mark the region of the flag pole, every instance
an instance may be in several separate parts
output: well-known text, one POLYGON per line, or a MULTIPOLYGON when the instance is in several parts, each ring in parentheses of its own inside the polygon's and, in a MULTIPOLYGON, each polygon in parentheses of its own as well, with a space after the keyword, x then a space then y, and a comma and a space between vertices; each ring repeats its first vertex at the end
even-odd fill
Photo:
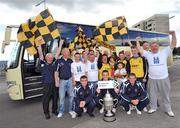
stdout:
POLYGON ((46 0, 44 0, 44 9, 46 9, 46 0))
POLYGON ((46 0, 43 0, 41 1, 35 5, 36 7, 42 4, 43 2, 44 4, 44 9, 46 9, 46 0))

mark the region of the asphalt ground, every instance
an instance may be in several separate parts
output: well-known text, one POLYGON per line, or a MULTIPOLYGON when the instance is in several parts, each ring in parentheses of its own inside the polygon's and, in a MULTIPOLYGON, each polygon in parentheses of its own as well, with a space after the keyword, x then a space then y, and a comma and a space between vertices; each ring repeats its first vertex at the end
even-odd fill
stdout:
POLYGON ((161 99, 159 100, 160 104, 158 111, 152 114, 148 114, 143 111, 142 115, 137 115, 134 110, 131 115, 128 115, 123 111, 121 107, 117 107, 116 117, 116 121, 109 123, 103 121, 103 115, 100 115, 96 108, 94 112, 95 114, 95 118, 90 118, 85 112, 81 118, 72 119, 70 115, 68 114, 67 109, 65 114, 62 118, 58 118, 51 114, 51 119, 47 120, 44 117, 42 109, 41 97, 27 100, 23 101, 13 101, 9 99, 7 92, 7 88, 5 83, 5 79, 2 75, 0 78, 0 128, 133 128, 180 128, 180 91, 180 60, 178 60, 174 62, 174 65, 169 69, 171 84, 171 92, 172 108, 175 114, 175 117, 170 117, 162 111, 161 106, 161 99))

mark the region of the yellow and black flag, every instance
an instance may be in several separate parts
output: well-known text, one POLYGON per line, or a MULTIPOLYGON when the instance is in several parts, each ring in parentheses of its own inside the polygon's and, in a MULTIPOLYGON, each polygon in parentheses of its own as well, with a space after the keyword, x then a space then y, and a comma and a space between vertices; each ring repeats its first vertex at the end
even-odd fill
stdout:
POLYGON ((99 41, 111 41, 117 39, 119 39, 120 36, 128 33, 128 29, 126 20, 124 16, 119 16, 121 17, 118 17, 114 19, 108 21, 104 23, 99 26, 97 26, 94 32, 94 36, 96 40, 97 39, 99 41))
POLYGON ((73 47, 77 47, 75 46, 78 45, 82 48, 85 48, 91 45, 91 40, 88 38, 87 37, 84 33, 81 27, 78 27, 77 30, 77 34, 74 39, 70 45, 71 50, 73 45, 73 47))
POLYGON ((35 21, 36 29, 37 29, 34 34, 35 36, 35 44, 44 44, 57 38, 60 38, 60 34, 56 24, 53 18, 48 9, 47 9, 43 11, 39 14, 39 15, 35 17, 35 21))
POLYGON ((18 30, 17 35, 18 42, 20 42, 23 47, 24 45, 24 48, 26 48, 28 53, 31 55, 33 55, 37 53, 37 51, 34 46, 34 35, 32 31, 34 27, 34 23, 30 20, 26 23, 21 24, 18 30))

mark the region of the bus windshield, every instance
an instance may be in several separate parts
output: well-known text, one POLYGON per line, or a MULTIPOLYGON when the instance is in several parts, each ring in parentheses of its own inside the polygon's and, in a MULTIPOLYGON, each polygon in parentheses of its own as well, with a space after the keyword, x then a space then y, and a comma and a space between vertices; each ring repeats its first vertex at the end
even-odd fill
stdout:
POLYGON ((14 45, 12 50, 10 54, 10 56, 8 62, 7 68, 9 69, 10 67, 10 69, 15 68, 18 66, 19 57, 20 53, 20 48, 21 50, 20 43, 18 42, 14 42, 16 43, 11 43, 14 45))

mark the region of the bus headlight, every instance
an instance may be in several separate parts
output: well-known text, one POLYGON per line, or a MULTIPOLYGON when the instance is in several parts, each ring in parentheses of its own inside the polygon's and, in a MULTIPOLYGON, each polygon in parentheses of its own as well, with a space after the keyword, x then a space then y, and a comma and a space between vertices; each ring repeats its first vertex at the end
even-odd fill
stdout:
POLYGON ((9 88, 16 85, 16 81, 7 81, 7 84, 8 88, 9 88))

